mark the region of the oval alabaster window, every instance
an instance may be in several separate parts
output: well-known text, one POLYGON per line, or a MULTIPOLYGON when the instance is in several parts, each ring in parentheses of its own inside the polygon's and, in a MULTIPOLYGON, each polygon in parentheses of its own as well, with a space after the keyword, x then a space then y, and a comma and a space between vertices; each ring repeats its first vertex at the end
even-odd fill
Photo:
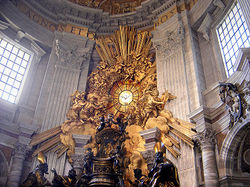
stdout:
POLYGON ((111 89, 110 94, 112 96, 112 100, 109 106, 109 109, 115 114, 119 112, 127 112, 134 107, 135 107, 137 102, 139 98, 139 85, 137 84, 133 84, 133 82, 131 81, 122 81, 114 84, 113 88, 111 89))

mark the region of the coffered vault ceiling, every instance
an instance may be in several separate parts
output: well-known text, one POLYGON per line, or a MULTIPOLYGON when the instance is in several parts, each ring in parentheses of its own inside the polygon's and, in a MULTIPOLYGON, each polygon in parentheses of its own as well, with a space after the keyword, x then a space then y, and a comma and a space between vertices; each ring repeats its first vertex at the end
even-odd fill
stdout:
POLYGON ((136 10, 136 7, 140 6, 143 1, 146 1, 144 0, 68 0, 70 1, 77 4, 82 6, 86 6, 92 8, 96 8, 101 9, 105 12, 107 12, 111 14, 111 15, 118 14, 126 13, 131 12, 136 10))

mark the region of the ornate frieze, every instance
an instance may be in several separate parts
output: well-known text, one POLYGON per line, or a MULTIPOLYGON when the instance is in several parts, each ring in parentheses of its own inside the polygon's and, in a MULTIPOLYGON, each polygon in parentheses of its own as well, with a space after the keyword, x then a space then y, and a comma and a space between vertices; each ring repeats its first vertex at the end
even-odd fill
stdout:
MULTIPOLYGON (((91 3, 86 6, 78 6, 74 4, 69 1, 52 1, 46 0, 42 1, 36 0, 27 0, 25 1, 12 1, 15 6, 22 12, 31 19, 37 23, 45 27, 51 31, 62 31, 71 32, 75 25, 85 26, 91 30, 90 36, 94 32, 100 34, 107 33, 111 33, 118 28, 118 24, 129 24, 141 29, 144 28, 148 29, 150 27, 152 28, 165 22, 180 11, 183 11, 192 8, 196 1, 191 0, 188 4, 184 2, 180 3, 176 0, 145 1, 132 12, 128 14, 124 12, 124 8, 126 9, 129 7, 124 7, 119 3, 111 1, 113 9, 117 14, 117 11, 125 14, 118 14, 114 17, 107 12, 104 12, 100 7, 90 6, 91 3), (70 24, 74 24, 73 28, 69 31, 64 25, 71 26, 70 24)), ((123 4, 129 4, 132 2, 124 2, 123 4)), ((94 4, 98 4, 96 1, 94 4)), ((139 2, 137 5, 141 3, 139 2)))

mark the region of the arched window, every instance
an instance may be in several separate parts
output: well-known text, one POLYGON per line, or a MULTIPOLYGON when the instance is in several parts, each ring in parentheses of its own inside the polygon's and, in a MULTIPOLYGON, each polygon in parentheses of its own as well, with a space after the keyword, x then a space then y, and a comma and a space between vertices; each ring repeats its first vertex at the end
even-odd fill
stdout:
POLYGON ((227 74, 228 77, 232 75, 235 70, 234 69, 234 65, 236 61, 236 58, 238 54, 239 48, 246 48, 250 46, 250 36, 248 28, 238 3, 234 3, 233 5, 219 25, 217 27, 217 34, 220 45, 221 52, 227 74))
POLYGON ((8 101, 12 103, 17 103, 19 97, 27 74, 32 57, 32 53, 16 43, 16 42, 12 41, 6 37, 2 35, 0 35, 0 98, 8 101))

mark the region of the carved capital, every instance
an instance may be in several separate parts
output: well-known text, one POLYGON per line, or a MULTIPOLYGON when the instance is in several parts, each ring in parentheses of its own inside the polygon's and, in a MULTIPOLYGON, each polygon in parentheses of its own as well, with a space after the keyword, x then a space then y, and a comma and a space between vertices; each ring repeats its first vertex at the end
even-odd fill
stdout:
POLYGON ((55 42, 55 52, 58 58, 59 62, 59 64, 75 68, 81 68, 82 65, 84 61, 89 61, 90 59, 90 49, 80 45, 81 44, 73 44, 69 45, 63 44, 62 40, 58 39, 55 42))
POLYGON ((152 167, 154 162, 155 156, 155 152, 153 150, 150 150, 142 152, 142 155, 146 162, 149 170, 151 170, 152 167))
POLYGON ((210 127, 205 128, 202 132, 198 132, 196 136, 192 139, 194 139, 194 142, 195 140, 197 144, 202 147, 208 145, 214 145, 215 143, 215 134, 214 130, 210 127))
POLYGON ((145 159, 148 164, 155 162, 154 161, 154 157, 155 153, 152 149, 151 151, 146 151, 142 152, 142 155, 144 159, 145 159))
POLYGON ((84 162, 84 154, 78 155, 79 154, 75 154, 71 156, 71 160, 72 158, 74 168, 83 168, 84 162))
POLYGON ((15 157, 19 157, 24 158, 25 157, 27 152, 28 152, 27 145, 22 144, 18 142, 17 144, 16 142, 14 149, 15 147, 14 155, 15 157))
POLYGON ((180 24, 178 28, 173 31, 165 31, 165 37, 159 40, 154 41, 154 45, 157 50, 157 53, 159 57, 165 58, 170 55, 176 52, 177 49, 180 48, 183 43, 184 37, 184 28, 182 24, 180 24))

